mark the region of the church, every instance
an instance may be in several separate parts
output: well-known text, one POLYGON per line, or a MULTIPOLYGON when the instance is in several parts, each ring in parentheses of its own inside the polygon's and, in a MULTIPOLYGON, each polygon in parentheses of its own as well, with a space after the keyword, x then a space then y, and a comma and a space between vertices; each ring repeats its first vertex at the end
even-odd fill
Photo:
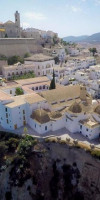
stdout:
POLYGON ((0 22, 0 38, 8 38, 6 37, 11 38, 20 38, 21 36, 20 20, 20 13, 19 15, 18 11, 16 11, 15 16, 15 22, 10 21, 10 20, 4 23, 0 22))

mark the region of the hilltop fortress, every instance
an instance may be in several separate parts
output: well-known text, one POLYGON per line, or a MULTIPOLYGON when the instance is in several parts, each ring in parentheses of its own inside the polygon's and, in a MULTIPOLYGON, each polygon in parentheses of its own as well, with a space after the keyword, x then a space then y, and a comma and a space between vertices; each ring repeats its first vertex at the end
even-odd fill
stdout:
POLYGON ((15 14, 15 22, 14 22, 10 20, 8 20, 8 21, 4 23, 0 22, 0 38, 20 38, 20 37, 25 38, 29 38, 42 39, 40 38, 45 39, 50 39, 54 37, 55 36, 59 37, 58 36, 58 34, 52 31, 46 31, 33 28, 29 28, 23 29, 20 25, 20 15, 18 11, 16 11, 15 14))
POLYGON ((19 15, 18 11, 16 11, 15 16, 15 22, 10 21, 10 20, 4 23, 1 23, 0 21, 0 38, 8 37, 9 38, 17 38, 21 37, 21 33, 20 22, 20 13, 19 15))
POLYGON ((20 15, 18 11, 16 11, 15 14, 15 22, 8 20, 8 21, 4 23, 0 22, 0 55, 4 55, 8 57, 11 56, 15 55, 19 55, 23 56, 26 52, 33 53, 41 53, 42 51, 42 44, 46 42, 51 44, 53 43, 53 39, 54 35, 57 39, 58 38, 58 34, 51 31, 46 31, 33 28, 31 28, 23 29, 20 25, 20 15))

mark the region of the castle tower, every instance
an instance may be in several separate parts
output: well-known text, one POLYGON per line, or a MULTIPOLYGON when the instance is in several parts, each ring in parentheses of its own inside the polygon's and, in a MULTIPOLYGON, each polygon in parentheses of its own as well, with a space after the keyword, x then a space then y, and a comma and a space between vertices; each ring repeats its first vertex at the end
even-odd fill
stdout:
POLYGON ((15 16, 15 24, 17 31, 16 29, 17 35, 15 36, 20 37, 21 37, 20 28, 20 13, 19 15, 18 11, 16 11, 15 16))
POLYGON ((80 86, 80 98, 82 101, 86 101, 87 97, 86 98, 87 92, 86 87, 84 86, 80 86))

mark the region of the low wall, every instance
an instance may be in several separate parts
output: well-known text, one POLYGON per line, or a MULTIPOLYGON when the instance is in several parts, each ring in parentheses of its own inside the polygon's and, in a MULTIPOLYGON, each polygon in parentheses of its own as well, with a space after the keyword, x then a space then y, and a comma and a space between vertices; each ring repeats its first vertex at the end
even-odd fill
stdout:
POLYGON ((0 38, 0 55, 4 55, 8 57, 10 56, 17 55, 23 56, 26 52, 33 53, 40 53, 42 52, 42 48, 38 41, 34 40, 36 39, 30 38, 25 39, 27 38, 0 38))

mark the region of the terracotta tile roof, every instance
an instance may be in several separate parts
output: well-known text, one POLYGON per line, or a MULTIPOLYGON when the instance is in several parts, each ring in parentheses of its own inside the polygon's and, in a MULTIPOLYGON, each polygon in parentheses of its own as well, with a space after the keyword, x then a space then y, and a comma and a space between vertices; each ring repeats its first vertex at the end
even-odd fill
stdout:
POLYGON ((69 101, 73 99, 78 98, 80 95, 80 86, 78 85, 75 85, 71 86, 63 86, 63 87, 52 90, 41 92, 40 95, 44 98, 50 103, 64 101, 62 100, 68 101, 69 99, 69 101))

